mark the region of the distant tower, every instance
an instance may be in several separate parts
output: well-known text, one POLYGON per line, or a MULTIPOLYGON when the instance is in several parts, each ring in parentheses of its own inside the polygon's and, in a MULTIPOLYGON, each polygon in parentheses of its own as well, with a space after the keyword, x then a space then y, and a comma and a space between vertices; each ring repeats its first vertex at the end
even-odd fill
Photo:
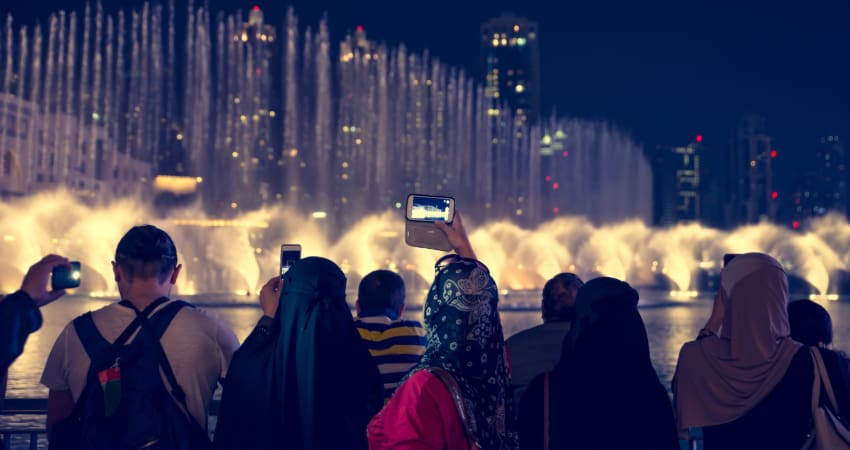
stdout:
POLYGON ((700 157, 702 146, 702 136, 698 135, 694 141, 686 146, 659 146, 653 160, 653 175, 654 213, 656 225, 666 226, 681 223, 701 221, 701 194, 700 175, 702 171, 700 157))
POLYGON ((536 123, 540 116, 540 61, 538 27, 536 22, 504 12, 502 16, 492 19, 480 27, 481 53, 481 67, 486 79, 486 89, 485 94, 490 101, 490 115, 499 115, 500 104, 505 101, 513 114, 516 125, 522 126, 528 123, 536 123))
POLYGON ((772 146, 772 138, 766 133, 765 118, 757 115, 746 115, 739 122, 736 134, 731 143, 731 150, 728 162, 728 182, 727 225, 731 227, 751 223, 756 223, 762 220, 775 221, 778 207, 780 193, 774 190, 773 177, 773 163, 778 154, 772 146))
POLYGON ((847 210, 846 169, 846 157, 843 143, 837 135, 822 136, 817 145, 815 154, 820 184, 820 208, 824 211, 834 211, 846 214, 847 210))

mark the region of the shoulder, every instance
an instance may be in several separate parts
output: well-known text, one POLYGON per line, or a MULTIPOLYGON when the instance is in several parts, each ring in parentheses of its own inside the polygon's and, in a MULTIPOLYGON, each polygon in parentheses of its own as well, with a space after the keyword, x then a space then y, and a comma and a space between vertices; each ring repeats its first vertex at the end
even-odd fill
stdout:
POLYGON ((507 339, 506 341, 507 345, 521 343, 533 338, 545 330, 545 324, 540 324, 535 326, 521 331, 516 333, 507 339))
POLYGON ((447 388, 438 377, 426 369, 422 369, 415 372, 401 385, 395 395, 401 394, 403 398, 408 397, 412 399, 417 399, 430 398, 438 401, 444 397, 451 401, 450 395, 447 388))

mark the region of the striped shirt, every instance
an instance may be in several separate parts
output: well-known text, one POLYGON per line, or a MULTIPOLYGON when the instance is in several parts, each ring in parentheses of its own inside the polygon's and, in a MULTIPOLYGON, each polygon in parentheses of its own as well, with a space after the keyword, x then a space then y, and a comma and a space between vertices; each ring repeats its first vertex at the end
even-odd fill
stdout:
POLYGON ((401 380, 414 365, 418 363, 425 350, 426 344, 425 331, 419 322, 406 320, 392 320, 385 316, 360 317, 355 323, 360 335, 377 365, 382 377, 384 389, 384 404, 388 402, 401 380))

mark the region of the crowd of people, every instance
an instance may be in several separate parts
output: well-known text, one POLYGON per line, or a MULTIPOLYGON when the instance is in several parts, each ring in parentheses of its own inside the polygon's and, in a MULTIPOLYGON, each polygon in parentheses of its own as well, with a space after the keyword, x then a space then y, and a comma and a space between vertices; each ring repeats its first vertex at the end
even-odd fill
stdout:
MULTIPOLYGON (((813 408, 814 382, 823 379, 834 390, 833 414, 850 414, 850 381, 846 356, 830 348, 833 327, 827 310, 810 300, 788 301, 788 279, 780 263, 761 252, 738 255, 723 269, 710 317, 695 339, 682 346, 669 397, 651 362, 646 328, 638 311, 639 293, 625 281, 604 277, 585 281, 570 273, 557 274, 544 285, 541 304, 543 323, 504 340, 500 318, 498 289, 485 263, 477 259, 459 214, 451 224, 438 223, 455 251, 436 261, 434 279, 425 299, 423 321, 404 320, 405 286, 399 274, 381 269, 369 274, 359 284, 354 318, 346 300, 346 277, 336 263, 321 257, 306 257, 263 286, 258 297, 263 316, 241 346, 230 327, 213 314, 169 296, 181 272, 174 243, 166 232, 151 225, 132 227, 118 243, 112 270, 122 300, 78 317, 64 328, 49 354, 41 381, 49 390, 46 424, 51 448, 64 449, 630 449, 678 449, 691 428, 701 428, 704 449, 800 449, 813 444, 813 408), (213 439, 208 420, 210 402, 219 384, 223 388, 213 439)), ((52 269, 70 264, 67 258, 50 254, 28 269, 20 290, 0 299, 0 386, 5 392, 6 372, 42 320, 40 309, 66 293, 47 288, 52 269)))

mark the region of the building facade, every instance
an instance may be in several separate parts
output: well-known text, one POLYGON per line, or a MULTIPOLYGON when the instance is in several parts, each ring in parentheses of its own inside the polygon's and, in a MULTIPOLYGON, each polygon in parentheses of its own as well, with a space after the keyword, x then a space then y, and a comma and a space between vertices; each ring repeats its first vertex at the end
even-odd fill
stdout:
POLYGON ((780 194, 774 189, 774 173, 773 166, 778 152, 773 148, 771 136, 767 134, 765 117, 755 115, 746 115, 740 119, 736 132, 730 145, 731 149, 727 163, 727 179, 726 226, 732 227, 766 221, 776 222, 780 194))
POLYGON ((490 101, 490 115, 499 117, 501 108, 508 107, 517 127, 537 123, 540 117, 541 99, 540 57, 538 27, 536 22, 506 13, 480 26, 481 68, 485 76, 485 95, 490 101))

